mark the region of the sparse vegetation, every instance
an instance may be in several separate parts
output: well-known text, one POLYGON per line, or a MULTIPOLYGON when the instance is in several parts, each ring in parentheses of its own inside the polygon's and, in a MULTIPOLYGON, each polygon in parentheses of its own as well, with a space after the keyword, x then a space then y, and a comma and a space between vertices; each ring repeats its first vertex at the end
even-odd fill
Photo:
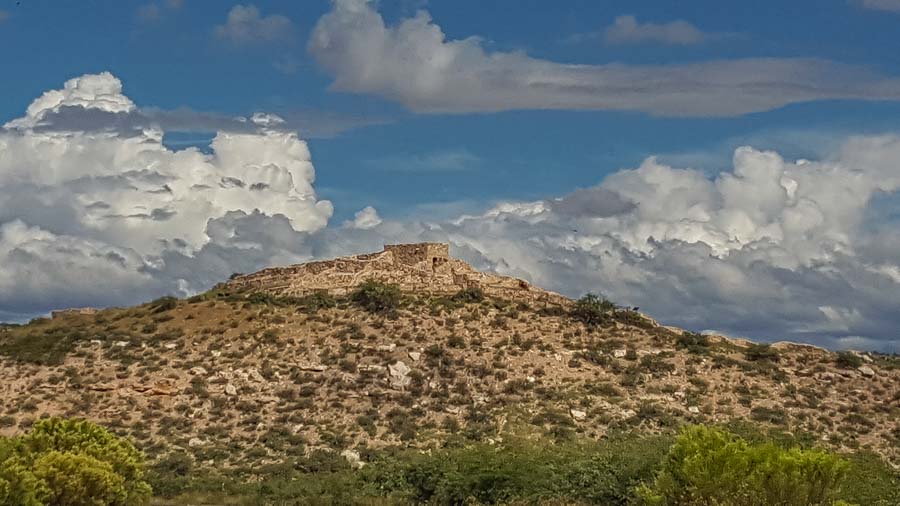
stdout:
POLYGON ((400 291, 397 286, 369 279, 364 282, 352 293, 351 298, 352 301, 367 311, 375 313, 386 313, 395 310, 399 304, 400 300, 400 291))
POLYGON ((596 326, 604 324, 611 320, 610 315, 616 308, 615 304, 592 293, 588 293, 575 302, 574 306, 571 311, 571 316, 577 320, 589 326, 596 326))
POLYGON ((839 367, 847 369, 854 369, 863 365, 863 360, 856 354, 850 351, 842 351, 837 353, 835 362, 839 367))

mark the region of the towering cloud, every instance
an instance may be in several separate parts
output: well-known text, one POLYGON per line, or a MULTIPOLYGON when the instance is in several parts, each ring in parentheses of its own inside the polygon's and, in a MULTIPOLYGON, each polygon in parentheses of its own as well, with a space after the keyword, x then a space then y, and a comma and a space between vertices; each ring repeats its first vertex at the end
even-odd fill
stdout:
MULTIPOLYGON (((477 37, 450 41, 425 10, 390 27, 367 0, 334 0, 333 10, 319 20, 307 47, 322 67, 334 77, 332 90, 371 94, 402 103, 413 111, 453 113, 523 109, 631 110, 666 116, 729 116, 774 109, 791 103, 830 99, 900 100, 900 80, 879 75, 865 68, 816 59, 782 58, 757 58, 668 65, 588 65, 564 64, 533 58, 522 52, 487 52, 477 37)), ((655 32, 685 40, 685 27, 655 28, 655 32)), ((635 36, 640 27, 619 29, 635 36)))
POLYGON ((192 148, 175 152, 161 144, 162 130, 78 129, 73 122, 53 123, 62 118, 89 118, 93 114, 131 114, 137 106, 122 93, 121 83, 109 73, 79 77, 35 100, 24 117, 8 122, 0 132, 0 314, 37 313, 64 306, 131 304, 169 293, 185 295, 207 288, 235 272, 249 272, 265 266, 380 249, 386 241, 450 241, 453 252, 478 267, 520 277, 572 296, 596 290, 623 304, 636 305, 667 323, 763 338, 786 338, 830 345, 900 350, 896 330, 900 325, 900 225, 897 218, 900 183, 900 136, 851 137, 832 156, 822 161, 784 160, 779 154, 745 147, 735 151, 732 169, 710 177, 700 171, 667 166, 650 157, 638 167, 611 174, 595 186, 539 201, 501 203, 484 213, 428 223, 385 219, 368 206, 342 225, 329 227, 332 203, 316 198, 314 172, 306 144, 294 134, 277 129, 280 119, 271 115, 254 115, 246 131, 217 134, 208 155, 192 148))
MULTIPOLYGON (((109 73, 72 78, 61 90, 49 91, 32 103, 24 117, 8 122, 0 134, 0 300, 3 309, 45 310, 69 300, 65 292, 88 289, 84 303, 105 304, 124 301, 118 295, 130 291, 128 302, 164 290, 185 292, 202 288, 187 277, 167 278, 164 256, 175 251, 190 258, 212 240, 209 229, 216 220, 255 213, 282 221, 292 231, 314 231, 324 227, 332 213, 331 202, 317 200, 313 187, 314 171, 306 144, 294 134, 267 129, 273 117, 256 115, 257 130, 252 133, 219 133, 212 142, 209 156, 193 149, 174 152, 161 144, 163 132, 150 128, 126 135, 116 131, 85 131, 48 128, 48 121, 63 108, 110 113, 130 113, 136 107, 122 92, 121 83, 109 73), (99 287, 93 295, 85 285, 99 287), (122 283, 118 291, 108 285, 122 283)), ((217 240, 234 240, 233 232, 217 229, 217 240)), ((254 248, 252 243, 233 243, 237 247, 254 248)))

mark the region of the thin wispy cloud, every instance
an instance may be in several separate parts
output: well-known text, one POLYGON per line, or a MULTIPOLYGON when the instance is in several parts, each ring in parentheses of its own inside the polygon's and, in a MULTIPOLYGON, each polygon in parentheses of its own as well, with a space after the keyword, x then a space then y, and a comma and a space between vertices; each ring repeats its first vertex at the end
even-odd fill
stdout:
POLYGON ((616 18, 613 24, 604 30, 603 35, 604 41, 608 44, 635 44, 656 43, 668 45, 692 45, 704 42, 708 36, 694 25, 684 20, 676 20, 665 23, 639 22, 633 15, 624 15, 616 18))
POLYGON ((368 1, 360 0, 335 0, 333 10, 320 19, 307 46, 311 54, 334 79, 331 90, 376 95, 423 113, 464 113, 532 109, 640 111, 660 116, 701 117, 733 116, 779 108, 789 104, 821 100, 845 99, 866 100, 900 100, 900 79, 878 73, 866 67, 813 58, 762 58, 726 59, 684 64, 632 65, 617 63, 596 65, 566 64, 531 57, 522 52, 489 52, 477 36, 450 41, 425 10, 390 27, 368 1))
POLYGON ((481 158, 465 149, 457 149, 418 154, 405 154, 368 160, 365 164, 381 170, 405 172, 449 172, 469 170, 473 169, 481 162, 481 158))
POLYGON ((138 22, 144 24, 154 23, 162 20, 165 15, 167 10, 179 10, 183 5, 182 0, 167 0, 163 2, 152 2, 139 6, 136 11, 135 15, 138 22))
POLYGON ((893 12, 900 12, 900 0, 851 0, 862 8, 873 10, 893 12))
POLYGON ((236 45, 263 43, 282 42, 290 40, 293 36, 294 28, 293 22, 285 16, 278 14, 263 16, 258 8, 254 4, 235 5, 229 12, 225 23, 214 28, 214 35, 219 39, 224 40, 236 45))

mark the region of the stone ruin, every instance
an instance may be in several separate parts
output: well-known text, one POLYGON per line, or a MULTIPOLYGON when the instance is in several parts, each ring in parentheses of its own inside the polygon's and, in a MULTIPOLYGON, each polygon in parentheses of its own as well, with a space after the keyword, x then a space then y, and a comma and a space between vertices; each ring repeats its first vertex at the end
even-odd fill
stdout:
POLYGON ((268 268, 252 274, 235 276, 224 285, 230 289, 264 292, 279 296, 303 296, 319 291, 326 291, 335 295, 346 295, 368 279, 397 285, 402 291, 430 294, 453 294, 463 289, 476 288, 488 296, 540 305, 567 305, 570 300, 558 294, 534 287, 524 280, 480 272, 461 260, 450 257, 448 244, 444 243, 389 244, 380 252, 287 266, 268 268))
POLYGON ((61 318, 72 315, 90 315, 95 314, 99 311, 95 308, 91 307, 83 307, 81 308, 70 308, 58 310, 51 311, 51 318, 54 319, 61 318))

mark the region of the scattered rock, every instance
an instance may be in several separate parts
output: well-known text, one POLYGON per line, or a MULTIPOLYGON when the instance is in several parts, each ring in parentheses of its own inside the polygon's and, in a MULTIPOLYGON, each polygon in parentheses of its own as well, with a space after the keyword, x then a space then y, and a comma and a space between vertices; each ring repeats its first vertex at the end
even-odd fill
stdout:
POLYGON ((578 421, 581 421, 587 418, 587 413, 584 411, 579 410, 575 409, 570 409, 570 414, 572 418, 578 421))
POLYGON ((867 366, 862 366, 857 369, 863 376, 870 377, 874 377, 876 374, 874 370, 871 367, 867 366))
POLYGON ((527 376, 526 379, 529 383, 535 383, 536 379, 534 376, 527 376))
POLYGON ((195 437, 196 438, 191 438, 188 442, 188 446, 192 448, 198 447, 202 446, 206 444, 206 442, 200 439, 195 437))
POLYGON ((414 361, 419 361, 421 358, 421 353, 416 351, 410 351, 408 354, 409 358, 414 361))
POLYGON ((392 352, 396 349, 397 345, 393 343, 392 343, 388 345, 381 345, 377 346, 377 350, 379 351, 388 352, 392 352))
POLYGON ((683 391, 677 391, 673 393, 673 397, 677 399, 683 399, 686 397, 686 393, 683 391))
POLYGON ((700 411, 699 407, 695 406, 690 406, 687 411, 693 414, 699 414, 700 412, 700 411))
POLYGON ((197 366, 190 369, 189 372, 191 375, 200 376, 207 376, 208 374, 207 370, 201 366, 197 366))
POLYGON ((214 350, 209 353, 215 358, 217 358, 221 356, 222 352, 218 350, 214 350))
POLYGON ((361 461, 360 455, 357 451, 349 449, 345 449, 339 454, 348 461, 351 467, 355 469, 360 469, 365 466, 365 463, 361 461))
POLYGON ((617 349, 613 351, 613 354, 615 358, 623 358, 627 355, 627 350, 625 349, 617 349))
POLYGON ((166 343, 164 346, 165 349, 172 350, 176 348, 177 347, 177 343, 166 343))
POLYGON ((96 340, 96 339, 94 340, 90 340, 90 344, 95 346, 99 346, 102 345, 102 341, 100 340, 96 340))
POLYGON ((235 396, 237 395, 237 391, 236 387, 232 384, 228 383, 230 384, 226 384, 224 389, 224 393, 229 396, 235 396))
POLYGON ((113 343, 113 346, 118 347, 126 347, 130 344, 129 343, 128 341, 117 341, 113 343))
POLYGON ((397 361, 397 362, 388 366, 390 377, 390 383, 392 387, 402 390, 412 382, 408 375, 411 370, 403 361, 397 361))

